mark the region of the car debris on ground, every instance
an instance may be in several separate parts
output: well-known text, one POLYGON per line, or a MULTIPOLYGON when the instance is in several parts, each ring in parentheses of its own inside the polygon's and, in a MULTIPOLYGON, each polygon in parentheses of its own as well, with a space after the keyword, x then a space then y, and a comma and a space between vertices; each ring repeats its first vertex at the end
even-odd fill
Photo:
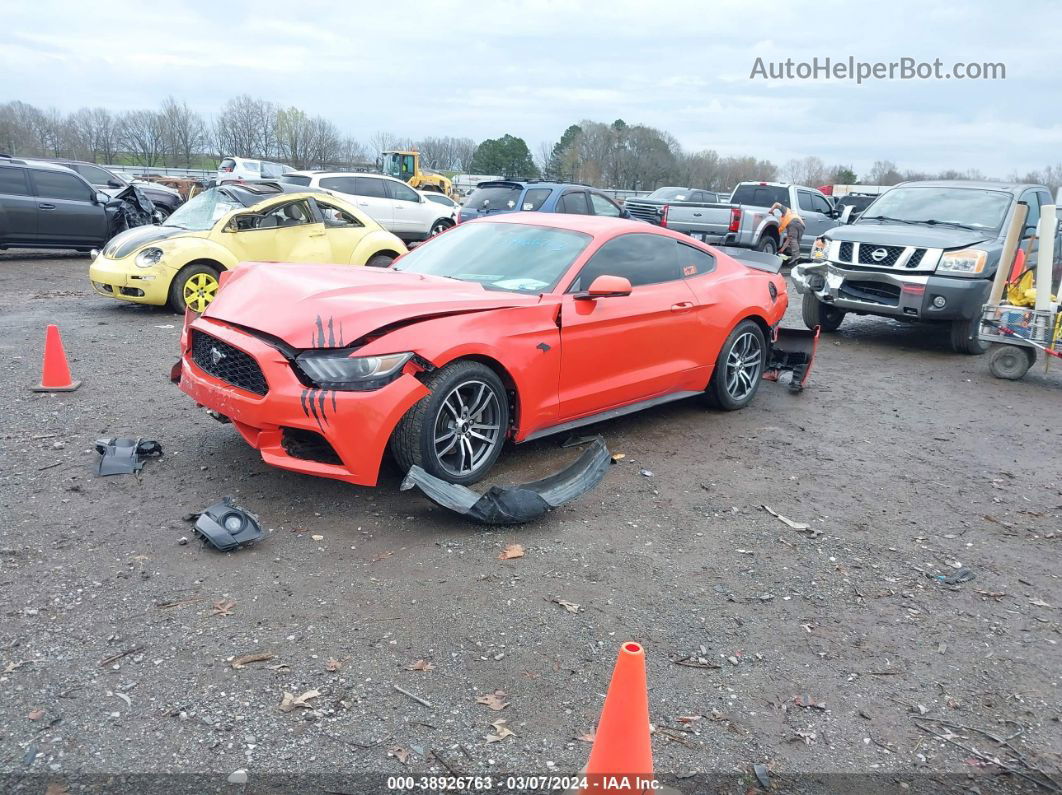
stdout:
POLYGON ((601 482, 611 461, 611 456, 602 437, 595 437, 590 445, 571 465, 543 479, 509 487, 492 486, 482 496, 464 486, 451 484, 428 473, 418 466, 411 467, 399 488, 404 491, 417 487, 436 503, 474 521, 489 525, 525 523, 538 518, 547 512, 588 492, 601 482))
POLYGON ((158 441, 139 438, 135 439, 122 437, 117 438, 102 438, 95 441, 95 449, 101 455, 96 472, 101 476, 138 473, 143 467, 145 458, 162 456, 162 448, 158 441))
POLYGON ((261 539, 264 534, 258 521, 257 517, 236 505, 231 497, 226 497, 207 508, 198 516, 194 529, 195 534, 221 551, 229 551, 244 545, 253 543, 261 539))

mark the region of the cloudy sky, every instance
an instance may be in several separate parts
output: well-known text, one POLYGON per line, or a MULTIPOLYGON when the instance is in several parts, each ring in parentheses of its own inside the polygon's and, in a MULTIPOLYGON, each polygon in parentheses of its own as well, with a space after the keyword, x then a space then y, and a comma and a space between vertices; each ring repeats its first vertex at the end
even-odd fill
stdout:
POLYGON ((15 99, 63 110, 100 105, 116 110, 154 106, 171 94, 210 116, 231 96, 246 93, 320 114, 363 141, 381 129, 409 138, 449 135, 483 138, 509 133, 523 137, 534 152, 580 118, 647 124, 668 130, 689 150, 712 148, 723 154, 750 154, 780 162, 810 154, 865 172, 876 159, 892 159, 903 169, 977 168, 989 175, 1004 176, 1062 161, 1062 119, 1056 54, 1062 35, 1062 4, 1044 0, 1019 3, 895 0, 885 3, 640 0, 493 2, 442 0, 418 2, 205 2, 190 0, 90 3, 36 0, 7 6, 0 32, 0 101, 15 99), (946 71, 956 62, 1004 62, 1006 80, 845 81, 749 79, 757 57, 770 61, 849 58, 867 61, 942 60, 946 71))

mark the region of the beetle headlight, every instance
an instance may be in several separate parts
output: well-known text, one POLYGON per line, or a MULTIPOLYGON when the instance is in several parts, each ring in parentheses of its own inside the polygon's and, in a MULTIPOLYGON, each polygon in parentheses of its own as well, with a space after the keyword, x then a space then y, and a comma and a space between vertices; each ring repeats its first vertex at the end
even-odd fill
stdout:
POLYGON ((410 352, 397 353, 378 356, 352 357, 342 351, 310 351, 297 356, 296 363, 301 372, 318 387, 323 388, 350 391, 368 391, 380 388, 394 380, 400 375, 403 367, 414 355, 410 352))
POLYGON ((941 257, 936 272, 964 276, 977 276, 984 272, 987 260, 987 252, 979 249, 970 248, 956 251, 945 252, 941 257))
POLYGON ((146 268, 151 267, 159 263, 163 256, 163 249, 156 247, 147 247, 138 254, 135 259, 135 263, 137 267, 146 268))

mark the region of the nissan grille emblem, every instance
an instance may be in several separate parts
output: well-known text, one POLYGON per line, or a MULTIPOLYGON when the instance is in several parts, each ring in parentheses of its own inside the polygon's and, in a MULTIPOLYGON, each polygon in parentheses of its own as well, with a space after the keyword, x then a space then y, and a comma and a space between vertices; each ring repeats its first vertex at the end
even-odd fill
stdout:
POLYGON ((872 259, 876 262, 880 262, 885 259, 888 255, 888 251, 884 248, 876 248, 871 254, 872 259))
POLYGON ((210 352, 211 360, 214 366, 220 365, 219 364, 226 356, 227 355, 216 347, 212 346, 210 352))

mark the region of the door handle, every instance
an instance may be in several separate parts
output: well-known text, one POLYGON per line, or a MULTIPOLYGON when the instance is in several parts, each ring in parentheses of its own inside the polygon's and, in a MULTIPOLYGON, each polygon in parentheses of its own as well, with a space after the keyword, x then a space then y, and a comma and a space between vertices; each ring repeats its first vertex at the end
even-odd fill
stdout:
POLYGON ((691 310, 694 306, 693 302, 689 301, 685 301, 683 302, 677 303, 671 306, 671 312, 681 312, 691 310))
POLYGON ((49 203, 41 203, 38 205, 39 209, 50 210, 56 209, 56 205, 49 203))
POLYGON ((702 214, 698 212, 694 212, 696 213, 693 213, 694 217, 701 217, 702 215, 702 214))

